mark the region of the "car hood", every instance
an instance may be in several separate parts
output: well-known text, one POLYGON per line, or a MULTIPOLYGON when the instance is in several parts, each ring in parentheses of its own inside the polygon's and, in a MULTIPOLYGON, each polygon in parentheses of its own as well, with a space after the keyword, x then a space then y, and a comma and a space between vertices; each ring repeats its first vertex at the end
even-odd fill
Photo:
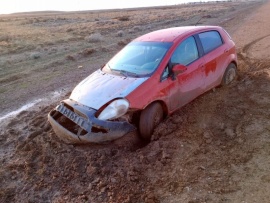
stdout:
POLYGON ((70 99, 77 101, 79 103, 97 110, 105 104, 110 101, 116 98, 121 98, 125 97, 145 81, 149 78, 136 78, 126 77, 115 75, 105 73, 100 70, 97 70, 77 85, 74 89, 71 94, 70 99))

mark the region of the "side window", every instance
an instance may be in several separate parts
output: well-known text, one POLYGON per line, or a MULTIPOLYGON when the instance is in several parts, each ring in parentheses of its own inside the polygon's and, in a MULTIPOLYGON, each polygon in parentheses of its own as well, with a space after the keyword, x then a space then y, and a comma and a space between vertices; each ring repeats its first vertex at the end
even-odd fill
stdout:
POLYGON ((196 44, 194 37, 189 37, 180 44, 177 48, 173 54, 171 58, 171 62, 175 64, 178 64, 187 65, 199 58, 198 50, 196 44))
POLYGON ((204 52, 207 53, 208 53, 218 47, 222 45, 223 43, 222 39, 220 35, 217 31, 207 31, 209 32, 200 33, 199 36, 200 39, 203 47, 204 52))

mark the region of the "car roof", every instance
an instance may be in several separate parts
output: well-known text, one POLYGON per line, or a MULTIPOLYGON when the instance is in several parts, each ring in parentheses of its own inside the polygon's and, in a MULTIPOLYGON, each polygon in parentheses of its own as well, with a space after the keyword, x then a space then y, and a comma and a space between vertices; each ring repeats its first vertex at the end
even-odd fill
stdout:
POLYGON ((192 33, 194 33, 211 29, 217 30, 215 29, 221 28, 217 26, 184 26, 182 27, 175 27, 154 31, 139 37, 134 40, 135 41, 146 41, 168 42, 172 42, 179 37, 182 36, 192 33))

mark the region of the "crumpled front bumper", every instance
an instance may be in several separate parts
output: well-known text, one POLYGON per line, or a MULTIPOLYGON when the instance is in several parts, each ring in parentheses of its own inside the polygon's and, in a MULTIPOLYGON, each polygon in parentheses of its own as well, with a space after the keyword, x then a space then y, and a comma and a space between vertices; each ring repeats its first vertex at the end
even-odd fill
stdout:
POLYGON ((134 126, 126 121, 106 121, 97 119, 95 115, 96 110, 82 105, 72 100, 68 99, 63 101, 54 109, 48 114, 48 119, 58 137, 65 142, 70 144, 81 143, 100 143, 115 140, 136 129, 134 126))

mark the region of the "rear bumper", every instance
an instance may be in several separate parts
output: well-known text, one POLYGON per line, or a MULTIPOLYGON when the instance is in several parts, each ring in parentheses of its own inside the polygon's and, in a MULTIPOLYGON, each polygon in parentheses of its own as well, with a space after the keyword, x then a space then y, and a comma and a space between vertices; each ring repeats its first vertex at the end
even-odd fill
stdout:
POLYGON ((62 101, 60 105, 59 105, 48 114, 48 119, 53 128, 54 131, 59 138, 65 142, 70 144, 81 143, 100 143, 115 140, 136 129, 133 125, 125 121, 124 122, 114 121, 105 121, 97 119, 95 115, 96 110, 79 104, 69 99, 62 101))

